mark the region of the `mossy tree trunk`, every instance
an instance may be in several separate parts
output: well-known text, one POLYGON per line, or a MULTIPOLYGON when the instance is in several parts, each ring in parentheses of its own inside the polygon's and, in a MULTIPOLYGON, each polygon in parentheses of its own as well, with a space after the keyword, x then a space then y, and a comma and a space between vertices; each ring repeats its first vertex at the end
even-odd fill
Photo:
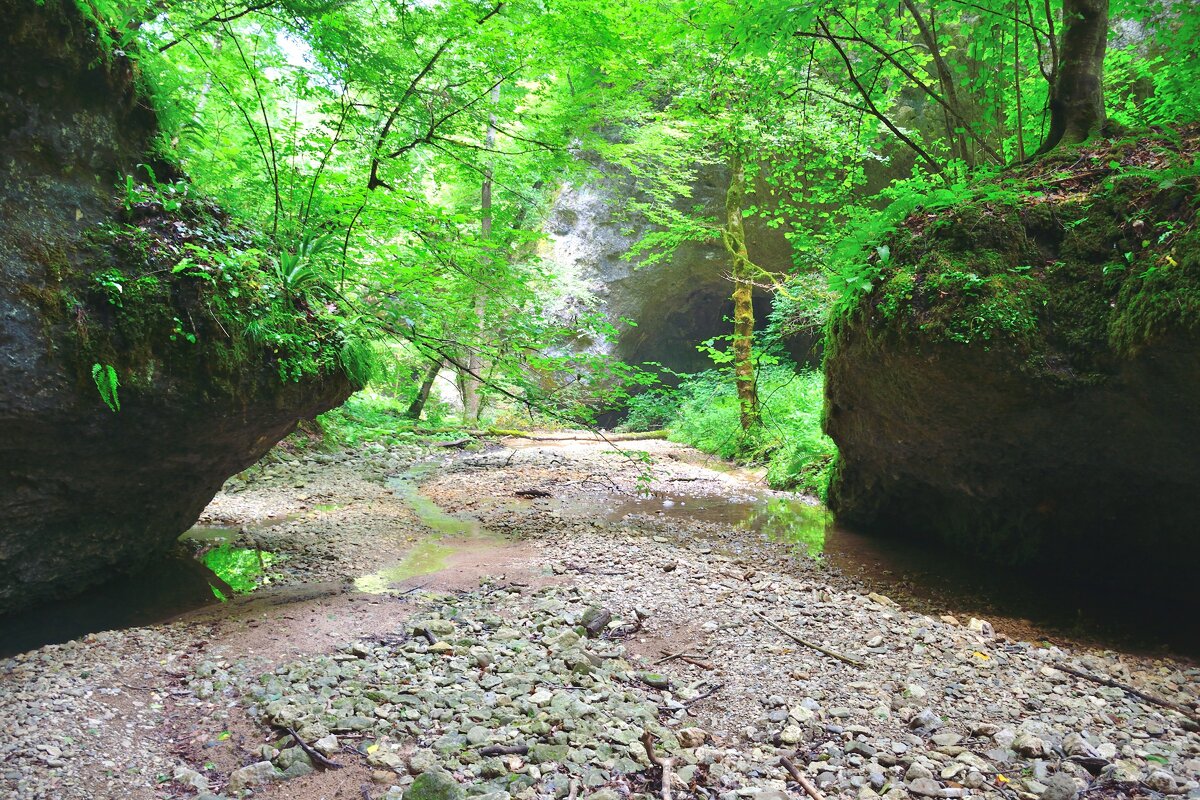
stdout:
POLYGON ((733 362, 742 429, 747 431, 759 425, 761 420, 752 353, 752 344, 755 322, 753 304, 753 278, 755 269, 748 255, 743 220, 743 208, 746 178, 742 154, 736 151, 730 162, 730 180, 725 203, 726 223, 721 235, 724 245, 731 258, 734 289, 732 297, 734 305, 733 362))
POLYGON ((1046 154, 1062 142, 1070 144, 1082 142, 1101 129, 1106 123, 1103 88, 1103 64, 1107 42, 1109 14, 1109 0, 1063 0, 1063 24, 1049 101, 1050 125, 1046 138, 1037 153, 1046 154))

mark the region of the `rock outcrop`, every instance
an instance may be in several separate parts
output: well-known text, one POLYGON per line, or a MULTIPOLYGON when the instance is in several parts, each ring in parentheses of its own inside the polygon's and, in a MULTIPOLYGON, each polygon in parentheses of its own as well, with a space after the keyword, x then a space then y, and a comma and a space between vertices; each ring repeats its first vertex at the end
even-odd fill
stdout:
MULTIPOLYGON (((196 518, 227 477, 251 464, 298 423, 344 400, 352 388, 339 366, 337 333, 295 297, 270 300, 257 272, 220 272, 198 257, 196 270, 173 271, 190 244, 226 254, 244 245, 244 236, 231 228, 218 211, 189 200, 177 207, 154 200, 155 188, 118 196, 113 187, 148 160, 157 119, 146 97, 139 93, 134 64, 104 45, 104 39, 69 0, 0 0, 5 27, 0 34, 0 290, 0 612, 78 589, 110 575, 116 565, 132 567, 168 547, 196 518), (257 338, 248 330, 252 319, 259 322, 257 338)), ((156 180, 167 180, 171 166, 155 162, 156 180)))
MULTIPOLYGON (((648 222, 627 213, 622 199, 636 194, 636 183, 614 167, 606 167, 602 178, 589 184, 564 186, 556 199, 545 227, 548 239, 544 254, 561 273, 583 286, 618 333, 613 354, 627 363, 657 362, 677 371, 698 371, 713 366, 707 357, 696 350, 696 345, 713 336, 731 334, 731 325, 724 320, 732 315, 730 260, 720 242, 686 242, 667 258, 645 266, 629 252, 648 229, 648 222)), ((781 230, 770 228, 752 218, 747 220, 748 247, 756 263, 772 271, 785 272, 792 268, 792 249, 781 230)), ((722 213, 728 177, 723 171, 710 167, 699 175, 687 204, 700 206, 704 214, 716 216, 722 213)), ((766 292, 755 298, 756 316, 764 325, 772 303, 766 292)), ((810 357, 813 341, 797 341, 795 357, 802 361, 810 357)), ((580 346, 605 348, 605 343, 579 342, 580 346)))
POLYGON ((1190 132, 1073 152, 1027 169, 1016 189, 987 188, 947 210, 910 216, 890 239, 890 256, 874 262, 871 289, 842 303, 827 343, 827 430, 842 453, 829 500, 839 519, 858 528, 890 535, 931 536, 991 560, 1096 569, 1096 577, 1126 574, 1115 560, 1134 564, 1140 574, 1171 575, 1200 556, 1200 507, 1193 501, 1200 472, 1200 266, 1194 157, 1199 136, 1190 132))

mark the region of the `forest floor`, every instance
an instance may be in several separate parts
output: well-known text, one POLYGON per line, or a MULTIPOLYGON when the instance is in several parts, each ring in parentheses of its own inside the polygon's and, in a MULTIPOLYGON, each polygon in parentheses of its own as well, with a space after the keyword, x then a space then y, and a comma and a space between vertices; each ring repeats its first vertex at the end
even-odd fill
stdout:
POLYGON ((738 501, 767 493, 748 473, 713 468, 696 452, 665 441, 620 442, 643 455, 623 456, 610 443, 513 440, 481 452, 399 450, 299 457, 242 474, 210 506, 202 523, 242 526, 241 541, 278 554, 270 587, 165 624, 96 634, 0 661, 0 789, 3 797, 55 799, 237 797, 287 798, 453 800, 465 793, 489 800, 644 796, 725 800, 852 796, 862 800, 985 795, 1017 800, 1172 795, 1200 799, 1200 671, 1188 663, 1092 649, 1024 642, 981 621, 918 614, 780 543, 716 520, 655 513, 650 508, 717 497, 738 501), (1122 688, 1078 677, 1075 672, 1110 678, 1184 709, 1170 710, 1122 688), (781 756, 807 780, 807 790, 791 780, 781 756), (652 764, 641 732, 656 741, 652 764))

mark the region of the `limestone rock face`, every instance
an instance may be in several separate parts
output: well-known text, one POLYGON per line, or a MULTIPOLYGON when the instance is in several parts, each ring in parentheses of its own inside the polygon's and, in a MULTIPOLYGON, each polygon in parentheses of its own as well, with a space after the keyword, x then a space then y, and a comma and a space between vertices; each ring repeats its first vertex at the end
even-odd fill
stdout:
MULTIPOLYGON (((198 282, 166 274, 137 283, 145 303, 139 307, 132 283, 106 299, 96 275, 105 269, 131 270, 130 247, 119 247, 110 226, 123 205, 113 186, 147 157, 156 116, 137 91, 132 63, 104 52, 95 32, 68 0, 0 0, 0 75, 0 296, 0 613, 110 577, 117 565, 132 567, 169 547, 194 521, 227 477, 251 464, 303 419, 340 403, 352 388, 340 371, 331 369, 296 381, 281 381, 278 363, 222 328, 198 282), (115 365, 120 381, 118 414, 107 409, 91 376, 92 361, 115 365)), ((123 237, 141 242, 142 269, 148 252, 165 258, 208 226, 209 232, 223 228, 219 211, 194 209, 175 218, 157 217, 147 209, 123 237)))
MULTIPOLYGON (((723 320, 732 315, 730 260, 719 241, 681 244, 668 259, 645 265, 628 252, 648 229, 648 222, 628 212, 624 199, 636 195, 636 184, 614 167, 606 167, 603 178, 588 184, 562 187, 545 228, 548 239, 544 255, 598 301, 599 308, 619 332, 614 355, 629 363, 658 362, 681 372, 711 368, 711 362, 694 347, 709 337, 731 333, 731 325, 723 320)), ((782 231, 765 227, 754 218, 747 219, 748 248, 756 264, 781 274, 792 268, 792 250, 782 231)), ((721 169, 708 167, 698 177, 687 205, 701 206, 703 215, 721 215, 728 178, 721 169)), ((755 298, 756 315, 764 324, 771 305, 766 293, 755 298)), ((798 343, 800 359, 807 358, 811 342, 798 343)), ((580 342, 581 347, 607 349, 602 343, 580 342)), ((564 313, 583 314, 587 309, 579 304, 564 313)))
MULTIPOLYGON (((948 209, 910 217, 892 238, 889 260, 877 264, 872 288, 845 305, 835 318, 827 346, 827 431, 840 448, 840 464, 830 492, 830 503, 841 522, 883 535, 934 538, 990 560, 1093 570, 1096 577, 1128 575, 1123 563, 1143 574, 1179 574, 1200 555, 1200 506, 1194 499, 1200 468, 1200 237, 1196 234, 1195 180, 1165 180, 1153 176, 1108 183, 1104 176, 1030 189, 1019 197, 973 199, 948 209)), ((1147 164, 1160 145, 1142 141, 1098 158, 1147 164)))

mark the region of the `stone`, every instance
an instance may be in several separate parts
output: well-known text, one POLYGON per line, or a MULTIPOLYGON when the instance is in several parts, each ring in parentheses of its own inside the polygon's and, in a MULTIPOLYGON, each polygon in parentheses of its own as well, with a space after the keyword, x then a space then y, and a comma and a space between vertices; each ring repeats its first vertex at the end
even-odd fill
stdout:
POLYGON ((207 778, 203 775, 195 770, 184 766, 178 766, 173 773, 173 780, 189 787, 201 793, 207 792, 209 788, 209 784, 207 778))
POLYGON ((929 739, 938 748, 951 747, 958 744, 963 738, 957 734, 951 733, 946 733, 942 734, 936 734, 929 739))
POLYGON ((263 785, 277 780, 281 775, 270 761, 260 761, 234 771, 230 776, 228 787, 230 791, 236 795, 244 789, 263 785))
POLYGON ((554 762, 561 763, 568 761, 569 751, 569 747, 565 745, 536 744, 529 748, 528 756, 530 761, 537 764, 554 762))
POLYGON ((704 744, 708 737, 708 733, 704 729, 696 727, 681 728, 676 733, 677 740, 682 748, 695 748, 704 744))
POLYGON ((992 626, 988 621, 971 617, 968 623, 968 630, 979 634, 985 637, 990 637, 994 636, 994 630, 992 626))
POLYGON ((427 749, 416 749, 408 757, 408 768, 410 773, 415 776, 434 769, 438 766, 438 760, 436 754, 427 749))
POLYGON ((1194 607, 1194 591, 1163 585, 1187 583, 1200 559, 1200 509, 1194 490, 1200 483, 1200 427, 1190 424, 1191 410, 1200 407, 1200 331, 1192 323, 1193 307, 1170 300, 1194 291, 1191 273, 1182 269, 1147 288, 1124 265, 1126 230, 1109 220, 1137 218, 1150 231, 1173 215, 1175 199, 1133 200, 1116 181, 1058 201, 1015 197, 984 209, 976 197, 940 210, 935 223, 914 213, 912 236, 890 238, 891 256, 868 291, 860 292, 832 318, 825 362, 825 430, 839 448, 839 469, 829 488, 829 506, 839 520, 858 530, 883 536, 934 539, 980 559, 1043 565, 1071 563, 1078 572, 1111 569, 1111 553, 1119 549, 1138 570, 1128 587, 1131 594, 1156 597, 1145 609, 1194 607), (1041 275, 1006 284, 988 265, 1034 253, 1057 265, 1041 275), (1061 227, 1043 220, 1079 203, 1090 209, 1064 242, 1061 227), (1115 284, 1085 279, 1103 267, 1125 275, 1115 284), (957 279, 946 279, 946 264, 959 271, 957 279), (1037 310, 1024 304, 1037 292, 1037 310), (997 308, 1011 309, 1012 316, 998 317, 997 308))
POLYGON ((929 708, 922 710, 915 714, 909 722, 909 727, 915 730, 923 731, 927 733, 942 727, 943 723, 940 717, 929 708))
POLYGON ((1176 790, 1176 780, 1174 776, 1165 770, 1155 769, 1143 781, 1147 786, 1154 791, 1166 794, 1173 794, 1176 790))
POLYGON ((439 769, 433 769, 420 774, 404 793, 403 800, 465 800, 465 792, 462 786, 446 771, 439 769))
POLYGON ((802 741, 804 737, 804 732, 798 725, 787 725, 780 734, 780 741, 785 744, 794 745, 802 741))
POLYGON ((331 756, 339 751, 339 745, 336 735, 330 734, 314 741, 312 747, 323 755, 331 756))
POLYGON ((935 779, 922 777, 908 783, 909 790, 913 795, 928 797, 939 797, 943 788, 935 779))
POLYGON ((612 620, 612 613, 607 609, 601 606, 594 605, 587 608, 581 618, 581 624, 589 638, 594 638, 600 635, 612 620))
POLYGON ((1047 779, 1044 791, 1041 796, 1041 800, 1074 800, 1079 794, 1079 790, 1074 779, 1064 773, 1058 773, 1047 779))
POLYGON ((637 675, 639 679, 648 686, 658 689, 670 689, 670 682, 667 677, 658 673, 650 672, 642 672, 637 675))
MULTIPOLYGON (((148 207, 129 219, 143 243, 140 250, 123 245, 104 226, 124 228, 124 190, 114 190, 115 175, 145 175, 138 163, 162 164, 155 154, 156 115, 129 56, 105 49, 95 28, 72 3, 30 4, 7 8, 0 38, 0 130, 0 387, 0 536, 5 564, 21 566, 0 571, 0 616, 53 597, 79 592, 157 558, 165 565, 153 578, 172 588, 178 608, 199 607, 211 594, 202 565, 184 558, 168 568, 165 558, 229 477, 255 463, 299 423, 341 403, 353 388, 341 369, 284 381, 270 347, 233 328, 224 335, 194 277, 171 272, 184 248, 243 237, 190 200, 174 214, 148 207), (120 411, 107 409, 92 377, 93 363, 114 368, 120 411), (116 266, 121 271, 120 315, 95 278, 116 266), (184 350, 172 338, 177 318, 198 341, 184 350)), ((320 355, 336 360, 340 341, 332 322, 323 322, 297 315, 296 340, 322 342, 320 355)), ((238 315, 253 316, 255 291, 246 282, 239 298, 221 294, 238 315)))
POLYGON ((1012 740, 1011 748, 1020 755, 1030 758, 1044 758, 1050 753, 1044 740, 1027 731, 1018 731, 1016 737, 1012 740))
POLYGON ((926 778, 931 778, 933 774, 931 770, 915 760, 909 767, 905 773, 904 778, 906 782, 911 783, 915 780, 926 778))

